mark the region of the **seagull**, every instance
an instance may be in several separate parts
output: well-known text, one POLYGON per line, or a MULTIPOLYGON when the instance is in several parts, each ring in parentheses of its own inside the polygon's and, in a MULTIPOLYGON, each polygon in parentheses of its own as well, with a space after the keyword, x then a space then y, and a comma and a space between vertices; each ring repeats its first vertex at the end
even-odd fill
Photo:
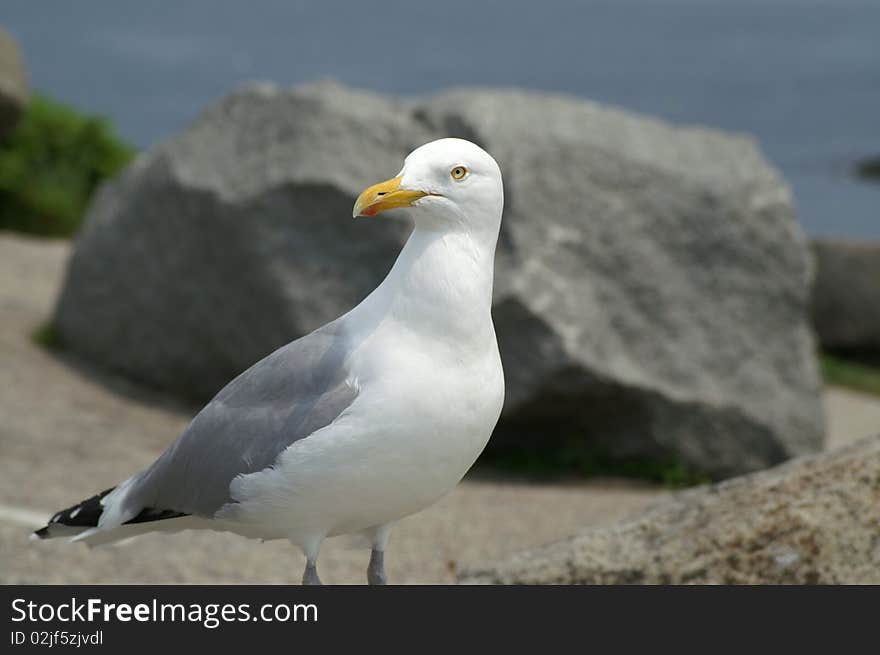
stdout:
POLYGON ((384 554, 394 523, 433 504, 456 486, 486 446, 500 415, 504 397, 503 372, 491 314, 495 251, 504 207, 501 168, 487 152, 469 141, 446 137, 426 144, 409 153, 398 176, 365 189, 355 202, 353 216, 372 217, 394 208, 407 208, 415 227, 384 281, 350 312, 273 352, 231 381, 199 412, 180 436, 153 464, 117 485, 54 515, 32 539, 67 536, 90 545, 101 545, 151 531, 174 532, 187 529, 214 529, 263 540, 285 539, 301 549, 306 557, 303 584, 320 584, 316 565, 323 539, 345 534, 365 536, 371 550, 366 581, 385 585, 384 554))

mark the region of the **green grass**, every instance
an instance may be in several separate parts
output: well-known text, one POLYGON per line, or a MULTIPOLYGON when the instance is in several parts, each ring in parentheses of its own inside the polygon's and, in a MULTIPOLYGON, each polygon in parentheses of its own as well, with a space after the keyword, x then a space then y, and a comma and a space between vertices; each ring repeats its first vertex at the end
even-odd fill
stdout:
POLYGON ((706 483, 711 480, 709 476, 675 459, 625 458, 613 457, 600 448, 586 446, 581 448, 573 447, 557 449, 545 452, 525 450, 515 450, 498 453, 488 453, 480 458, 479 465, 484 468, 519 475, 536 480, 544 480, 563 477, 574 477, 584 479, 599 477, 621 477, 638 479, 661 484, 670 488, 682 488, 706 483))
POLYGON ((877 395, 880 395, 880 366, 861 363, 831 355, 823 352, 820 356, 820 364, 823 377, 826 383, 877 395))
POLYGON ((78 229, 93 191, 102 181, 120 171, 134 157, 134 150, 117 137, 109 123, 100 117, 83 114, 67 106, 38 94, 33 97, 23 118, 13 132, 0 145, 0 228, 44 236, 70 236, 78 229))
POLYGON ((52 350, 61 350, 64 346, 63 338, 60 331, 54 324, 48 322, 40 325, 32 332, 31 337, 33 342, 45 348, 52 350))

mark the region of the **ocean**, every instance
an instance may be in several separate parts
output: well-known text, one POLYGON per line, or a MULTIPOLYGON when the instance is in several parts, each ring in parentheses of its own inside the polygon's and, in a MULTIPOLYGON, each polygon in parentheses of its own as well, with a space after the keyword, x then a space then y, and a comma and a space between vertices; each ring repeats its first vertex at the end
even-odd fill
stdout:
POLYGON ((851 172, 857 159, 880 155, 880 0, 539 0, 478 1, 454 0, 365 2, 272 0, 187 0, 171 4, 114 0, 63 1, 3 0, 0 21, 22 44, 33 87, 81 108, 109 116, 123 136, 143 148, 180 130, 211 102, 241 83, 258 79, 288 85, 328 78, 383 92, 414 96, 457 85, 511 85, 571 94, 684 123, 695 123, 754 134, 768 158, 779 167, 794 190, 802 225, 809 234, 880 240, 880 184, 857 180, 851 172))

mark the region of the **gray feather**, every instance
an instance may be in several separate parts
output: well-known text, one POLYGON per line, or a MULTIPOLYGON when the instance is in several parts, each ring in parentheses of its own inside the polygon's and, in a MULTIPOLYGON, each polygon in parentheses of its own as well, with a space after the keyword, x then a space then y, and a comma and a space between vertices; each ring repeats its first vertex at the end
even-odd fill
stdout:
POLYGON ((345 360, 348 350, 341 321, 337 321, 279 349, 234 379, 197 415, 184 433, 158 460, 135 479, 125 498, 126 510, 135 511, 142 507, 152 507, 209 517, 231 500, 229 486, 236 476, 262 470, 274 464, 280 454, 293 443, 332 423, 354 400, 358 392, 346 382, 347 374, 345 360))

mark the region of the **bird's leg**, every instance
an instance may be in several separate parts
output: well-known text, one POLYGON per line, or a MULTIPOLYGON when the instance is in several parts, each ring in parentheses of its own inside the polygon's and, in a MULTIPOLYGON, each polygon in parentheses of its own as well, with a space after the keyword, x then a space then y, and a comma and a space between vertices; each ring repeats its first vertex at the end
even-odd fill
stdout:
POLYGON ((384 569, 384 550, 378 550, 374 548, 371 552, 371 556, 367 572, 368 583, 371 585, 387 585, 387 578, 384 569))
POLYGON ((302 580, 302 585, 321 585, 322 583, 318 575, 315 561, 311 560, 307 561, 302 580))
POLYGON ((290 540, 294 543, 300 546, 306 558, 306 566, 303 574, 302 581, 302 585, 321 585, 322 583, 317 572, 316 564, 323 539, 323 535, 319 536, 315 536, 304 541, 298 541, 290 540))
POLYGON ((387 578, 384 568, 384 554, 394 522, 371 529, 367 533, 372 544, 371 556, 367 571, 367 580, 370 585, 387 585, 387 578))

